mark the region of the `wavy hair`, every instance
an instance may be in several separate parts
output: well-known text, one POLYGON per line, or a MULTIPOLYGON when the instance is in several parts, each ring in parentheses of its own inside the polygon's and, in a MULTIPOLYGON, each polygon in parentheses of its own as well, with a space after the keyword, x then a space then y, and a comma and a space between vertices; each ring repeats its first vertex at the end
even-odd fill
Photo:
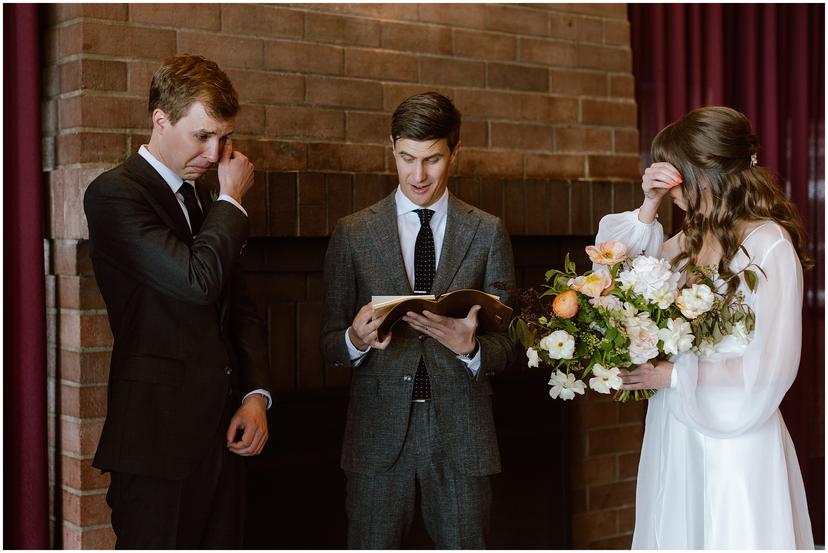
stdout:
MULTIPOLYGON (((717 239, 722 248, 722 256, 719 266, 721 272, 726 271, 740 247, 742 237, 738 236, 736 223, 740 221, 773 220, 788 231, 803 268, 809 268, 814 264, 806 254, 804 232, 796 207, 775 183, 770 173, 762 167, 751 163, 753 155, 758 154, 759 144, 748 120, 742 113, 728 107, 703 107, 690 112, 661 130, 652 143, 651 154, 654 162, 668 162, 676 168, 684 179, 682 187, 688 205, 682 229, 685 237, 684 251, 673 262, 687 258, 689 263, 697 264, 704 237, 710 232, 717 239), (712 206, 707 213, 703 213, 702 190, 708 185, 713 198, 712 206)), ((732 292, 739 285, 735 279, 730 282, 732 292)))

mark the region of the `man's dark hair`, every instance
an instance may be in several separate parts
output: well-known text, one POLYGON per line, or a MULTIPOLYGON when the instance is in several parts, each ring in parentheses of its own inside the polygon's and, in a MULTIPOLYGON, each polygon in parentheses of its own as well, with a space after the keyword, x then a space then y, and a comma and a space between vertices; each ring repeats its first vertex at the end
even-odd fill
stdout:
POLYGON ((153 76, 150 88, 148 107, 150 118, 155 109, 159 108, 167 114, 173 125, 185 114, 194 102, 202 102, 208 115, 216 120, 225 121, 237 115, 239 108, 238 94, 227 76, 216 63, 199 56, 187 54, 180 54, 167 59, 164 65, 157 70, 153 76))
POLYGON ((392 117, 391 133, 394 142, 401 138, 419 141, 446 139, 449 148, 452 152, 459 141, 461 121, 461 114, 449 99, 436 92, 428 92, 411 96, 404 100, 395 110, 392 117))

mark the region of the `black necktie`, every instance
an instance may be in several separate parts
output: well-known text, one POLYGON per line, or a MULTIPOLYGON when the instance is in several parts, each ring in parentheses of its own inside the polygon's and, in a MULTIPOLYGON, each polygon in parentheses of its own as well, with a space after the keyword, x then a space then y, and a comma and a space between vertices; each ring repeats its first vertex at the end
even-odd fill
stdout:
MULTIPOLYGON (((414 268, 415 280, 414 289, 415 293, 427 294, 431 291, 436 269, 436 258, 434 238, 430 223, 434 211, 427 209, 415 210, 420 219, 421 227, 416 239, 414 254, 414 268)), ((414 380, 413 400, 426 400, 431 399, 431 393, 429 376, 423 359, 421 356, 414 380)))
POLYGON ((203 219, 203 214, 198 204, 195 193, 194 186, 187 181, 184 181, 178 191, 182 196, 188 213, 192 235, 196 235, 200 229, 203 219))

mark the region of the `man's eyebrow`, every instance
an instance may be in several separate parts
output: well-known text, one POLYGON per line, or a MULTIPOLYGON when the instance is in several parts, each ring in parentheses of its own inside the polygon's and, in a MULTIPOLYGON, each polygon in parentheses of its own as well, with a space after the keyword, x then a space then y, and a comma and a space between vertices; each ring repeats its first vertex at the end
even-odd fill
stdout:
MULTIPOLYGON (((437 152, 423 159, 426 161, 443 157, 443 153, 439 152, 437 152)), ((405 156, 412 157, 416 158, 417 157, 403 150, 400 150, 399 153, 401 156, 405 156)))

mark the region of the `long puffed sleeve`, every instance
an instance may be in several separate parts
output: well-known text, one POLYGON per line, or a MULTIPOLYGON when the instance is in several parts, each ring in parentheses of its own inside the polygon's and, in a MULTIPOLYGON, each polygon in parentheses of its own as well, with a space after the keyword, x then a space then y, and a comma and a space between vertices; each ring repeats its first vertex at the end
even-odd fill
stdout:
POLYGON ((649 224, 641 222, 638 218, 638 210, 625 212, 605 215, 599 222, 599 228, 596 237, 596 244, 612 240, 620 242, 627 246, 629 255, 634 256, 643 252, 648 256, 659 257, 664 241, 664 233, 662 225, 656 220, 649 224))
MULTIPOLYGON (((803 290, 802 270, 796 251, 782 229, 775 224, 767 224, 753 232, 744 245, 765 273, 757 272, 759 282, 757 291, 746 299, 753 307, 756 318, 755 335, 742 353, 720 359, 700 360, 695 353, 687 352, 677 357, 674 367, 678 380, 676 388, 670 391, 669 405, 672 413, 682 422, 701 433, 716 438, 725 438, 743 434, 764 424, 775 412, 797 374, 801 347, 801 314, 803 290)), ((734 265, 740 268, 748 264, 742 252, 734 265)))

